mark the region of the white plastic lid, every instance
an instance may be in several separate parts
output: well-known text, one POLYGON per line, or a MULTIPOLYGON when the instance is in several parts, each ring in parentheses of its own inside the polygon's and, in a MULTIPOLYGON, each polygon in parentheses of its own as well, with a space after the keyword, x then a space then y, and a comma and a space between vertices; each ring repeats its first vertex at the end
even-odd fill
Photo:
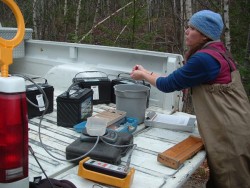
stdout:
POLYGON ((106 128, 108 125, 107 126, 108 121, 109 120, 105 118, 93 117, 94 116, 87 118, 86 129, 87 133, 91 136, 103 136, 106 132, 106 128))
POLYGON ((24 79, 20 77, 11 76, 9 77, 0 77, 0 92, 8 93, 25 92, 26 90, 25 85, 25 81, 24 79))

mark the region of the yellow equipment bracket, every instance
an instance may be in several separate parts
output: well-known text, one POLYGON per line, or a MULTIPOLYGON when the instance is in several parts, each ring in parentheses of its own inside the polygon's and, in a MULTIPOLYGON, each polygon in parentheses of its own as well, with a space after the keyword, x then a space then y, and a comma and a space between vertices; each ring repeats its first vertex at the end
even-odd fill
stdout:
POLYGON ((7 40, 0 37, 0 58, 1 72, 1 76, 4 77, 8 77, 8 73, 9 65, 13 63, 13 48, 19 45, 22 41, 24 37, 25 31, 25 26, 23 16, 19 8, 15 2, 13 1, 15 0, 0 0, 3 1, 12 11, 16 19, 18 29, 17 32, 16 36, 13 39, 7 40))

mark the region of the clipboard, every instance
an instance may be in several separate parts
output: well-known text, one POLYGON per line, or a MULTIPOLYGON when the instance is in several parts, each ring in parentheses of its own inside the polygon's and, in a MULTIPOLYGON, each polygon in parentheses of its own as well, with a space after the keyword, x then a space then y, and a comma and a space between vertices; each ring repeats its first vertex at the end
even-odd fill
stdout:
POLYGON ((162 128, 167 129, 179 131, 192 132, 194 131, 196 118, 185 116, 179 116, 163 114, 161 114, 151 111, 153 112, 149 112, 146 117, 144 122, 145 126, 152 127, 162 128))

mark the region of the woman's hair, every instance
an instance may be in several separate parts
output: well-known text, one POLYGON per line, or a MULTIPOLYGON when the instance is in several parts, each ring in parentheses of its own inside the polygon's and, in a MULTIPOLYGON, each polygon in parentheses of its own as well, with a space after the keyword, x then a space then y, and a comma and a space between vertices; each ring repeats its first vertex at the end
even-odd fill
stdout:
POLYGON ((202 43, 201 43, 193 48, 190 48, 185 54, 185 61, 186 61, 194 54, 204 46, 207 42, 212 41, 212 40, 208 38, 202 43))

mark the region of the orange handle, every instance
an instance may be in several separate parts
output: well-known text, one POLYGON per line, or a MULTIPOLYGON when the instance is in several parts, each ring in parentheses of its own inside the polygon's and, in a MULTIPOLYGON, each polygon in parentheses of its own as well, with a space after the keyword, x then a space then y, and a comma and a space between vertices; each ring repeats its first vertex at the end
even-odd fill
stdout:
POLYGON ((16 36, 13 39, 7 40, 0 37, 0 56, 1 72, 1 76, 6 77, 8 77, 8 67, 13 61, 13 48, 19 45, 22 41, 24 37, 25 31, 25 26, 23 16, 19 8, 15 2, 13 1, 15 0, 2 0, 12 11, 13 12, 16 19, 18 29, 17 32, 16 36))

